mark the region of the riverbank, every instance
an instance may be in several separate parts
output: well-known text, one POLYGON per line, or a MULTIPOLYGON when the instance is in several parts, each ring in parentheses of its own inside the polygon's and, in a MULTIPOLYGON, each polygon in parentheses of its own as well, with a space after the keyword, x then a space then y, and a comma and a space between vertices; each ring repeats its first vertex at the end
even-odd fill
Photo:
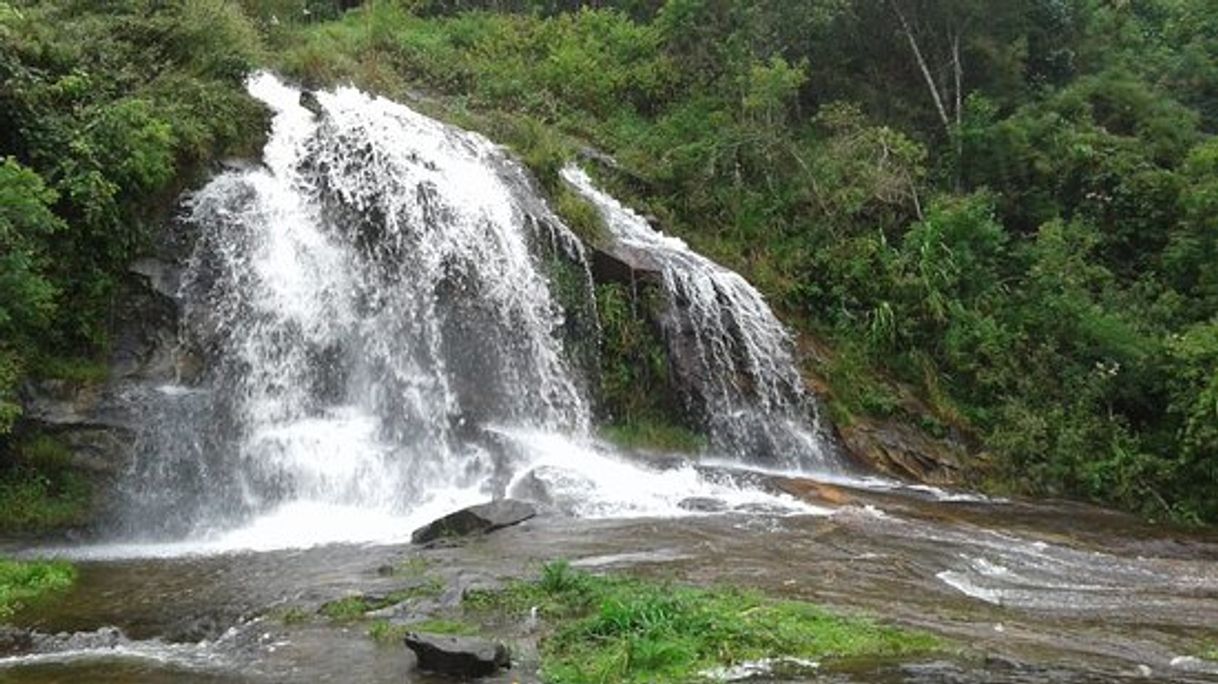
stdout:
POLYGON ((554 630, 541 599, 513 582, 539 580, 547 563, 564 556, 578 572, 640 579, 647 586, 736 587, 784 601, 811 602, 834 614, 870 616, 885 625, 933 634, 945 646, 932 654, 905 653, 900 658, 822 659, 811 680, 880 684, 897 681, 1024 682, 1080 682, 1152 679, 1192 682, 1218 681, 1218 671, 1199 657, 1214 640, 1218 604, 1209 597, 1217 586, 1218 538, 1192 532, 1147 528, 1120 514, 1074 506, 974 500, 936 501, 929 496, 844 488, 853 500, 819 516, 740 513, 623 520, 583 520, 549 514, 482 537, 428 547, 335 545, 310 549, 156 558, 189 550, 151 545, 112 547, 121 557, 107 558, 107 547, 25 550, 77 554, 80 575, 75 590, 33 612, 17 615, 17 625, 42 632, 93 635, 45 643, 41 653, 10 654, 0 661, 0 681, 51 681, 84 673, 137 672, 142 681, 256 682, 339 677, 351 682, 434 681, 422 674, 407 674, 411 659, 400 641, 374 638, 382 623, 425 621, 432 629, 473 631, 520 644, 516 668, 489 682, 532 681, 543 657, 527 646, 554 630), (508 611, 467 613, 465 599, 506 589, 508 611), (323 607, 358 596, 379 600, 397 592, 400 602, 344 613, 323 607), (96 632, 111 627, 124 636, 65 654, 65 648, 102 639, 96 632), (531 609, 534 601, 543 608, 533 622, 531 609))

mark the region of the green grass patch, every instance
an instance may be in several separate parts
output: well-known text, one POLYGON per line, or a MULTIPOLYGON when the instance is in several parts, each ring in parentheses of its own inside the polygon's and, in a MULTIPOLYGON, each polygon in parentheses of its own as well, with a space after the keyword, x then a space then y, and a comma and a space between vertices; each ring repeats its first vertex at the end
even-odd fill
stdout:
POLYGON ((573 684, 589 682, 681 682, 701 679, 701 673, 712 668, 763 658, 796 657, 816 660, 867 656, 890 657, 932 651, 940 646, 939 640, 928 634, 883 625, 866 618, 835 615, 812 604, 768 598, 756 592, 729 588, 703 589, 615 576, 596 576, 571 569, 566 563, 547 564, 538 582, 516 582, 499 591, 471 593, 465 601, 466 609, 475 612, 519 614, 536 608, 550 630, 541 645, 543 679, 547 681, 573 684))
POLYGON ((68 447, 51 435, 39 434, 27 437, 15 445, 13 453, 16 457, 12 462, 0 463, 0 532, 17 533, 41 532, 81 525, 87 521, 92 508, 92 488, 88 479, 72 467, 72 454, 68 447))
POLYGON ((373 622, 369 629, 369 635, 379 643, 396 643, 402 640, 406 634, 413 632, 462 636, 472 636, 479 633, 478 627, 463 621, 448 619, 433 618, 416 622, 401 624, 394 624, 384 620, 378 620, 373 622))
POLYGON ((13 468, 0 473, 0 532, 21 533, 41 532, 84 524, 87 520, 91 507, 91 487, 87 479, 73 472, 44 473, 27 468, 13 468))
POLYGON ((36 360, 32 365, 32 370, 34 375, 42 378, 63 380, 79 384, 101 384, 107 380, 109 372, 109 365, 101 360, 86 358, 64 357, 43 357, 36 360))
POLYGON ((412 556, 400 562, 393 566, 392 575, 396 577, 407 577, 420 578, 425 577, 428 570, 431 564, 429 560, 422 556, 412 556))
POLYGON ((1197 655, 1203 659, 1211 661, 1218 662, 1218 643, 1209 643, 1202 646, 1197 655))
POLYGON ((0 620, 6 619, 19 610, 28 605, 66 591, 74 584, 77 574, 75 568, 65 561, 22 561, 0 560, 0 620))
POLYGON ((335 622, 352 622, 363 618, 366 613, 413 599, 435 597, 443 593, 444 584, 436 578, 428 578, 423 583, 389 593, 383 597, 373 597, 361 595, 349 596, 322 604, 319 613, 335 622))
POLYGON ((667 452, 694 453, 706 447, 706 437, 687 428, 658 420, 642 418, 629 422, 604 426, 601 430, 602 437, 613 444, 626 449, 654 450, 667 452))
POLYGON ((313 614, 301 607, 297 606, 291 606, 274 612, 273 617, 285 625, 291 625, 307 623, 312 620, 313 614))
POLYGON ((326 617, 337 622, 348 622, 362 618, 366 612, 375 609, 372 602, 361 596, 351 596, 324 603, 319 612, 326 617))
POLYGON ((598 210, 582 197, 564 185, 558 185, 553 193, 555 198, 554 209, 572 231, 587 243, 592 245, 603 244, 608 240, 608 229, 598 210))

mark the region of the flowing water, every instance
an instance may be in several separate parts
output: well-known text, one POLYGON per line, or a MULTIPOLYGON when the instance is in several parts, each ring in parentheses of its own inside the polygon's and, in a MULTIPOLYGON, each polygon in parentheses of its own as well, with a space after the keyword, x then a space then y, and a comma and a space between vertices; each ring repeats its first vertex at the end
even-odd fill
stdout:
POLYGON ((687 401, 695 412, 704 417, 714 449, 727 454, 743 454, 790 468, 829 470, 835 465, 794 361, 792 339, 758 292, 741 276, 690 250, 684 242, 654 230, 645 219, 596 187, 584 170, 568 165, 561 176, 597 208, 618 246, 659 267, 669 311, 663 320, 664 334, 669 344, 689 347, 688 366, 674 369, 694 391, 687 401))
POLYGON ((769 494, 730 492, 691 469, 665 474, 643 471, 590 438, 586 376, 565 332, 569 316, 545 269, 555 258, 588 281, 582 247, 538 196, 521 168, 483 137, 454 129, 395 103, 346 88, 313 94, 306 108, 300 91, 263 72, 250 79, 250 92, 272 110, 275 119, 262 166, 227 171, 189 198, 184 230, 196 235, 179 294, 184 310, 184 335, 209 361, 205 379, 191 387, 164 386, 155 398, 140 457, 128 478, 123 533, 129 539, 161 542, 150 554, 191 549, 267 548, 327 542, 396 539, 444 511, 523 487, 584 516, 676 513, 681 499, 703 495, 775 503, 769 494))
MULTIPOLYGON (((847 474, 835 464, 798 377, 788 335, 749 283, 657 232, 572 167, 563 176, 600 210, 619 246, 645 254, 663 275, 669 343, 691 349, 688 382, 713 439, 700 460, 622 454, 591 436, 586 363, 572 341, 588 326, 552 273, 556 259, 586 297, 589 282, 583 249, 534 191, 526 174, 493 143, 350 88, 306 96, 272 76, 259 73, 249 87, 275 114, 263 165, 226 171, 189 199, 181 228, 194 240, 178 297, 183 312, 182 343, 206 360, 202 376, 187 382, 136 387, 129 394, 145 413, 139 453, 125 480, 119 517, 105 542, 64 545, 11 543, 5 554, 69 556, 79 562, 81 579, 69 595, 15 616, 21 632, 0 631, 0 682, 336 682, 433 681, 408 669, 404 648, 374 645, 362 627, 282 619, 288 608, 312 613, 327 599, 400 588, 377 568, 422 556, 458 597, 462 586, 535 571, 541 561, 562 557, 594 570, 617 569, 702 583, 732 582, 932 630, 962 647, 921 661, 835 663, 805 677, 826 682, 987 682, 1218 681, 1218 668, 1195 655, 1218 640, 1218 538, 1146 526, 1121 516, 1080 506, 1003 501, 847 474), (505 494, 535 500, 544 508, 539 518, 464 545, 422 550, 405 543, 414 527, 455 508, 505 494)), ((524 666, 497 681, 531 681, 527 652, 524 666)))

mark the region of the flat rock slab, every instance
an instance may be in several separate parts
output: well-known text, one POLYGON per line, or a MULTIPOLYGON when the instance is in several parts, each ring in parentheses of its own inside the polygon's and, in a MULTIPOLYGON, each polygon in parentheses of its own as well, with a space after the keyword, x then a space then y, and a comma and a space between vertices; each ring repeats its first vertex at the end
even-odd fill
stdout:
POLYGON ((511 499, 503 499, 477 505, 462 509, 438 519, 414 531, 411 538, 414 544, 423 544, 437 539, 461 537, 477 534, 487 533, 523 522, 535 516, 537 512, 535 506, 522 501, 511 499))
POLYGON ((505 644, 475 637, 441 635, 422 633, 410 633, 405 638, 405 645, 417 655, 419 669, 459 677, 481 677, 495 674, 498 669, 510 667, 510 658, 505 644))

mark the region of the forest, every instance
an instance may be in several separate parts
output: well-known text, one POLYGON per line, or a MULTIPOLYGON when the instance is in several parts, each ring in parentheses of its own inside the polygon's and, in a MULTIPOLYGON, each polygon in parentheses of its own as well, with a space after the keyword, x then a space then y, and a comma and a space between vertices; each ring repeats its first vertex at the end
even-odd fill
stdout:
MULTIPOLYGON (((556 180, 561 164, 590 149, 616 160, 603 179, 663 228, 751 279, 796 333, 831 350, 808 371, 823 376, 830 416, 840 426, 864 416, 896 416, 936 435, 960 434, 973 446, 969 477, 987 491, 1085 499, 1187 524, 1218 521, 1218 138, 1218 10, 1210 0, 374 0, 358 3, 324 0, 7 0, 0 7, 0 489, 26 491, 41 459, 21 432, 21 385, 33 377, 88 381, 102 373, 123 272, 154 243, 179 192, 197 185, 222 157, 251 154, 262 140, 267 114, 244 93, 242 81, 252 68, 272 68, 311 87, 350 82, 385 96, 427 102, 447 118, 515 148, 573 223, 581 211, 556 180), (925 410, 910 412, 904 394, 917 396, 925 410)), ((56 483, 38 474, 33 497, 56 483)), ((647 391, 624 377, 618 392, 647 391)))

